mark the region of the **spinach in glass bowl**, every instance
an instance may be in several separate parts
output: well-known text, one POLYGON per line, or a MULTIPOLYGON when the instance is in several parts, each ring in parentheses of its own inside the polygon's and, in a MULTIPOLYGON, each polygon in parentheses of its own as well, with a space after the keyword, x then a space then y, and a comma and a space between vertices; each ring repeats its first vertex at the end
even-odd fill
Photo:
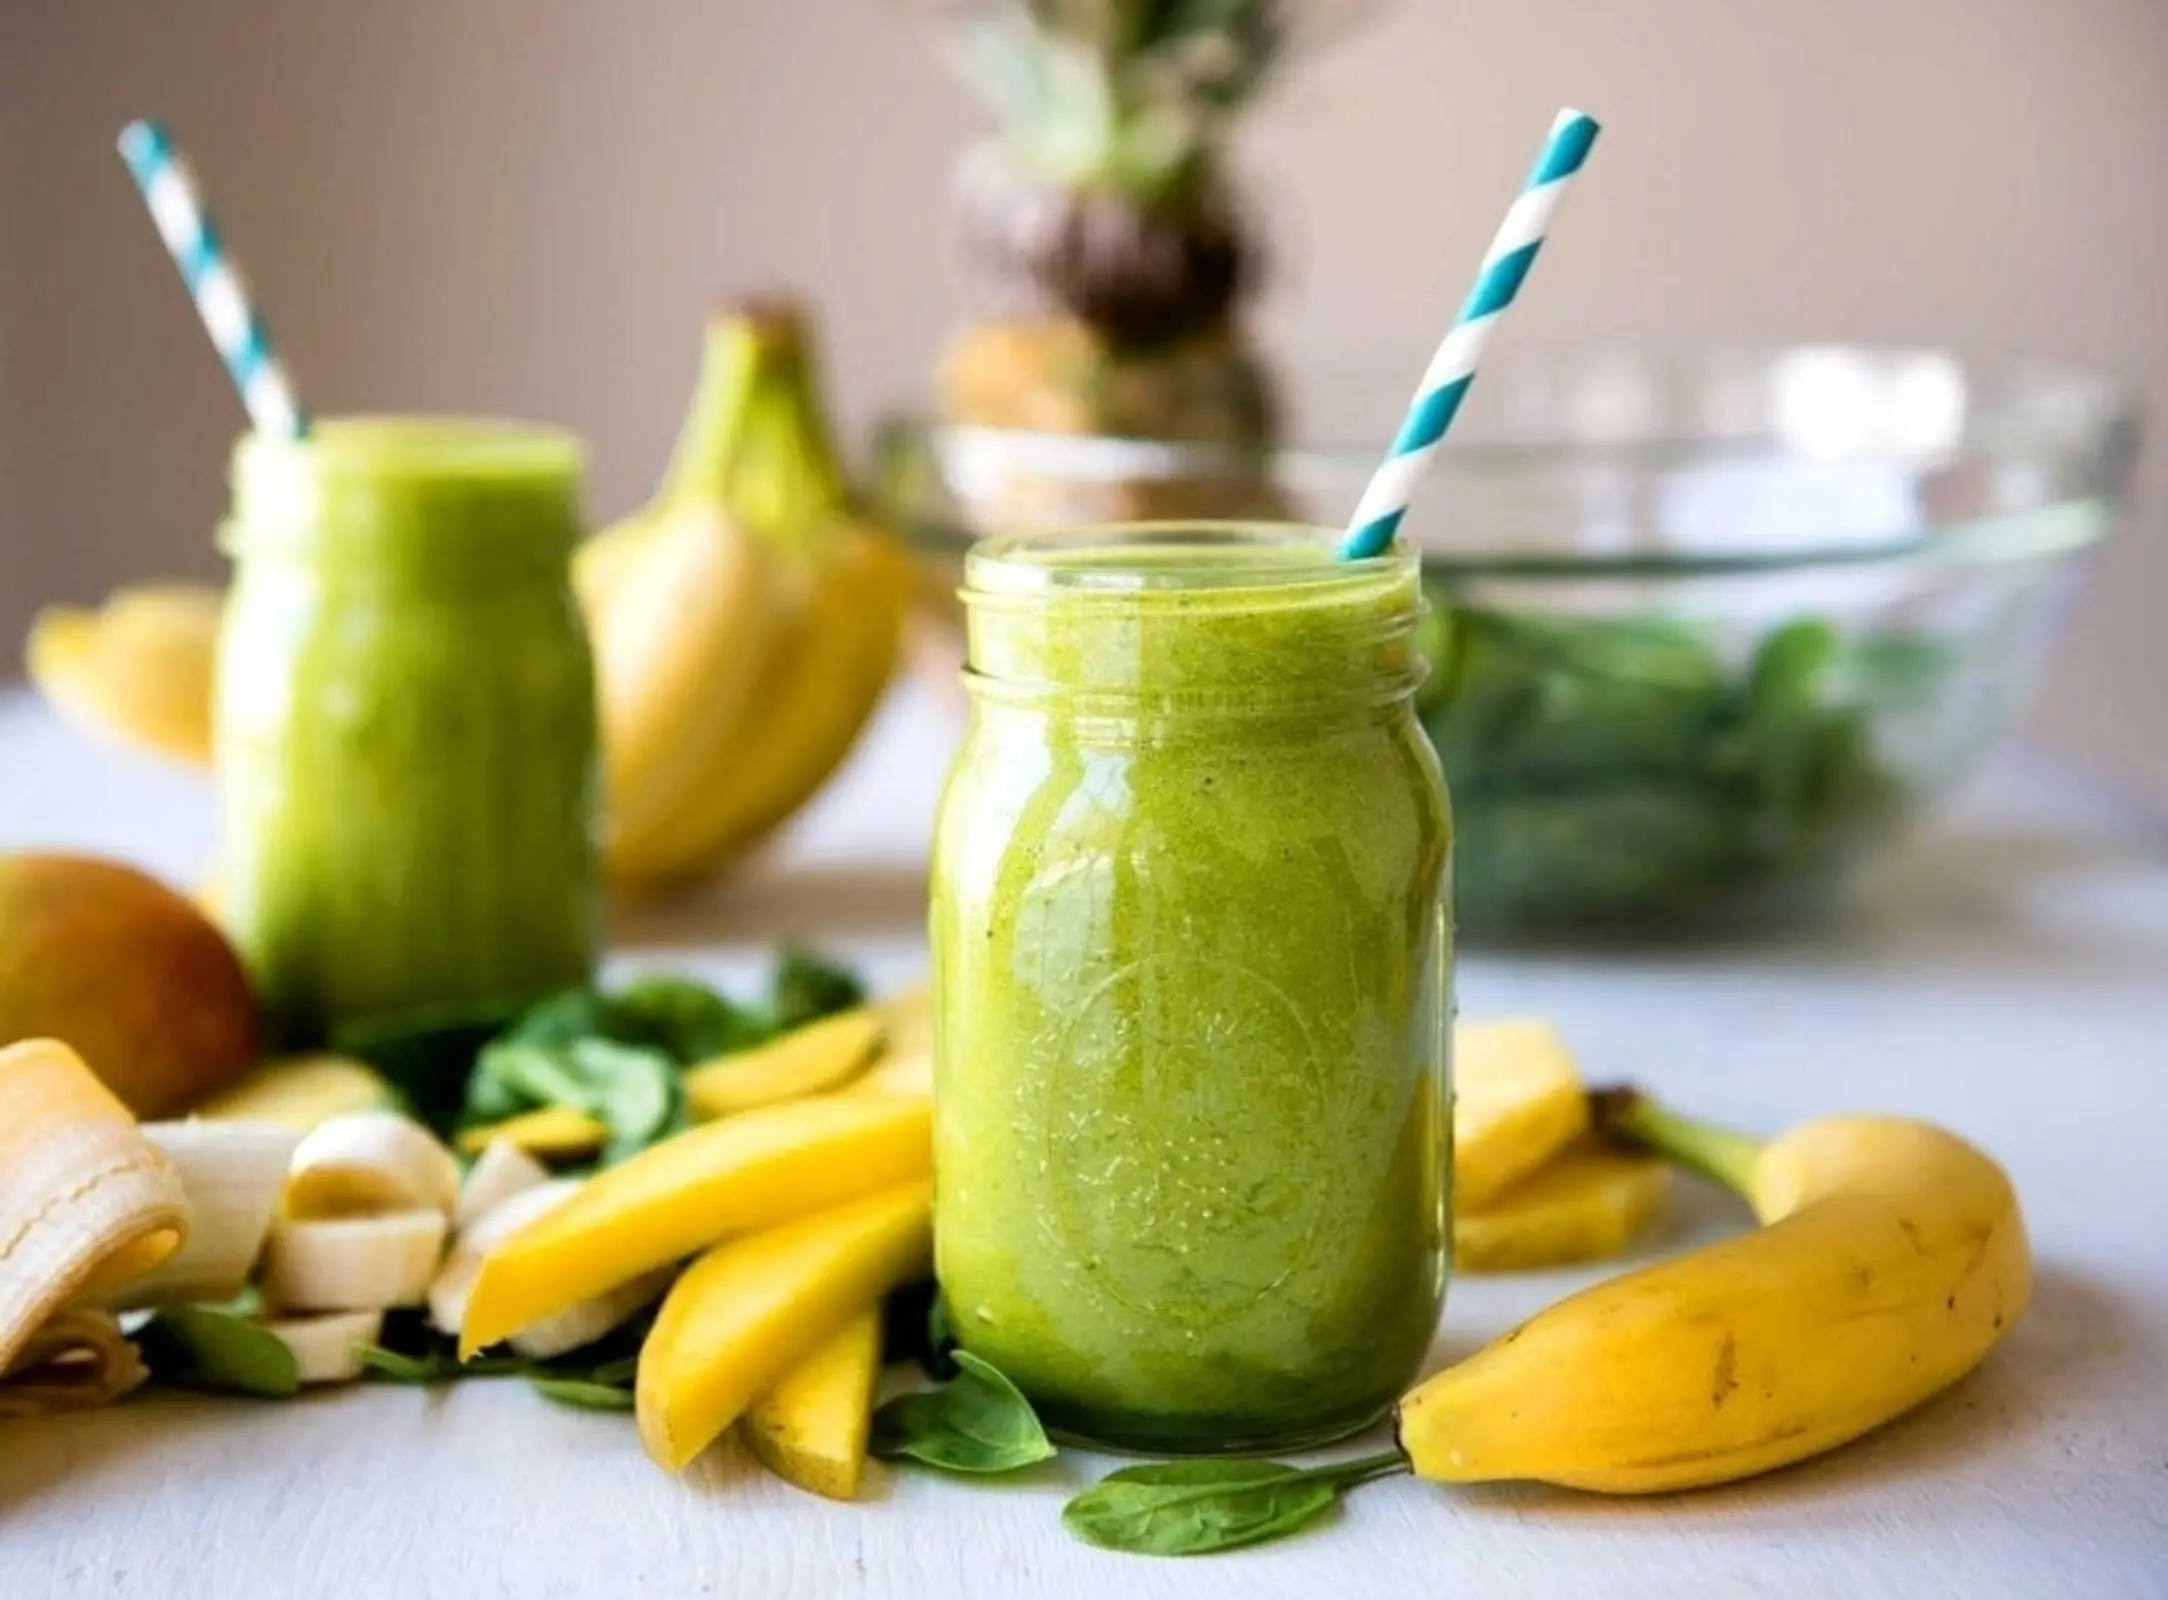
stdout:
MULTIPOLYGON (((1801 346, 1682 355, 1602 349, 1498 354, 1433 467, 1400 531, 1419 547, 1432 608, 1424 636, 1434 669, 1419 702, 1455 802, 1458 920, 1479 938, 1616 928, 1656 932, 1807 908, 1865 869, 2021 724, 2098 548, 2119 523, 2137 444, 2137 414, 2124 386, 2096 375, 2028 364, 1986 365, 1936 351, 1801 346)), ((946 426, 918 415, 892 418, 875 455, 876 498, 916 543, 926 577, 915 659, 952 694, 964 648, 954 590, 972 537, 1169 505, 1190 517, 1281 517, 1344 528, 1406 403, 1400 359, 1362 364, 1393 379, 1381 394, 1302 388, 1307 413, 1331 420, 1343 444, 1236 455, 1178 441, 1083 438, 946 426)))
POLYGON ((1456 831, 1456 903, 1461 919, 1479 932, 1523 925, 1634 923, 1739 911, 1831 882, 1848 858, 1900 823, 1919 789, 1899 764, 1877 753, 1877 724, 1936 705, 1954 658, 1947 644, 1902 634, 1850 639, 1830 621, 1809 617, 1778 624, 1740 662, 1727 661, 1717 629, 1681 620, 1558 617, 1459 605, 1435 588, 1425 643, 1433 665, 1418 708, 1450 780, 1456 831))

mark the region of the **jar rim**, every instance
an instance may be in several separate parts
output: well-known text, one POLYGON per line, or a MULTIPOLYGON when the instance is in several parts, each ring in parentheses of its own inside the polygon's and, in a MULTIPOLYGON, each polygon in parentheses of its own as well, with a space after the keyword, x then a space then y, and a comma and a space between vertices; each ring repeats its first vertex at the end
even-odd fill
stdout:
POLYGON ((575 486, 584 468, 584 448, 577 435, 546 425, 495 417, 409 415, 322 418, 305 436, 289 438, 250 432, 238 440, 233 461, 237 489, 252 479, 302 473, 317 480, 364 478, 378 483, 451 482, 469 486, 546 484, 575 486))
POLYGON ((965 561, 964 598, 1043 595, 1128 597, 1143 592, 1300 590, 1308 597, 1324 598, 1412 572, 1418 559, 1412 546, 1400 541, 1378 556, 1348 560, 1333 558, 1343 531, 1302 523, 1189 519, 1107 523, 993 537, 975 544, 965 561))

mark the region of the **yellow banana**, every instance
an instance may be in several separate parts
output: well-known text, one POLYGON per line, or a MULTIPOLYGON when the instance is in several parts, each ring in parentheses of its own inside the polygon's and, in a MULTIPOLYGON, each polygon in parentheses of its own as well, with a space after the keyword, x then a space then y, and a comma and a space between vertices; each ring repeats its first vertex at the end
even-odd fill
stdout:
POLYGON ((756 843, 805 804, 846 757, 892 675, 899 648, 907 569, 892 541, 875 530, 845 526, 823 554, 798 644, 774 675, 763 714, 704 797, 704 808, 682 837, 683 857, 701 865, 729 858, 756 843))
POLYGON ((598 649, 613 811, 607 866, 613 882, 637 886, 696 876, 727 863, 803 804, 845 756, 892 672, 905 599, 900 556, 884 535, 849 520, 845 485, 820 411, 804 330, 789 309, 765 307, 717 316, 710 325, 700 382, 665 483, 644 523, 606 533, 583 563, 580 588, 598 638, 626 630, 658 656, 677 649, 711 662, 697 679, 632 672, 598 649), (749 583, 729 657, 696 617, 661 620, 637 612, 641 594, 673 590, 686 576, 658 573, 661 545, 694 515, 746 552, 749 583), (671 743, 668 763, 635 749, 634 716, 643 741, 683 728, 698 735, 671 743), (689 636, 679 645, 662 637, 680 628, 689 636))
POLYGON ((1410 1392, 1397 1409, 1399 1441, 1420 1476, 1447 1482, 1531 1479, 1611 1493, 1661 1492, 1727 1482, 1827 1451, 1893 1418, 1965 1375, 2014 1324, 2029 1301, 2032 1262, 2017 1199, 2002 1169, 1963 1140, 1919 1121, 1854 1115, 1810 1122, 1767 1144, 1686 1121, 1629 1094, 1605 1102, 1609 1128, 1739 1190, 1765 1225, 1760 1231, 1621 1277, 1569 1298, 1410 1392))
POLYGON ((792 619, 778 598, 780 561, 766 546, 744 537, 713 507, 687 507, 656 528, 618 581, 606 611, 590 620, 601 706, 608 813, 606 856, 613 875, 638 879, 655 875, 654 864, 667 857, 675 806, 697 794, 710 763, 730 751, 768 655, 792 619))

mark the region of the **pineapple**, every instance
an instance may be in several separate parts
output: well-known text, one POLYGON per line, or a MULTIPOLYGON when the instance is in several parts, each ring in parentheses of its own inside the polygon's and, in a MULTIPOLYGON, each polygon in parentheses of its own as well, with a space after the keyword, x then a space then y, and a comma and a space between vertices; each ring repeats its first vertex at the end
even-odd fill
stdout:
POLYGON ((1068 482, 1037 469, 1003 476, 1004 522, 1108 516, 1240 514, 1273 510, 1254 466, 1276 435, 1272 378, 1241 323, 1241 302, 1258 277, 1259 242, 1223 171, 1227 136, 1309 25, 1347 14, 1359 0, 950 0, 942 5, 962 71, 992 109, 998 132, 968 155, 959 174, 959 221, 971 274, 992 315, 951 342, 938 381, 947 420, 981 428, 1189 442, 1220 447, 1249 468, 1172 482, 1163 471, 1068 482))

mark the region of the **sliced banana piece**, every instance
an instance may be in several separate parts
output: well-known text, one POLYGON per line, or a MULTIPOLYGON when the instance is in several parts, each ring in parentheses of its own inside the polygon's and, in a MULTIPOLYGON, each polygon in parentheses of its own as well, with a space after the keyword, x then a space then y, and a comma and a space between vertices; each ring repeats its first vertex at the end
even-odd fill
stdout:
POLYGON ((452 1220, 455 1232, 464 1233, 488 1212, 515 1195, 551 1181, 548 1169, 511 1139, 492 1140, 479 1155, 462 1184, 452 1220))
MULTIPOLYGON (((582 1180, 560 1177, 522 1190, 490 1209, 460 1233, 444 1265, 428 1288, 430 1321, 443 1334, 458 1335, 484 1260, 491 1250, 566 1201, 582 1186, 582 1180)), ((661 1296, 673 1275, 669 1268, 644 1275, 529 1326, 508 1341, 515 1351, 532 1359, 546 1360, 594 1342, 661 1296)))
POLYGON ((287 1216, 302 1220, 375 1215, 430 1208, 448 1218, 456 1208, 461 1178, 456 1158, 427 1128, 407 1115, 387 1110, 355 1111, 331 1118, 309 1131, 294 1151, 286 1192, 287 1216))
POLYGON ((446 1214, 436 1209, 413 1209, 372 1216, 281 1220, 271 1231, 261 1283, 266 1300, 276 1308, 309 1311, 373 1310, 421 1304, 438 1267, 447 1230, 446 1214))
POLYGON ((164 1262, 109 1295, 104 1303, 115 1309, 227 1300, 241 1291, 263 1250, 276 1213, 299 1134, 272 1123, 192 1120, 142 1125, 142 1136, 165 1155, 179 1175, 190 1212, 187 1242, 164 1262))
POLYGON ((354 1311, 271 1319, 261 1325, 287 1345, 295 1359, 299 1380, 304 1386, 349 1382, 359 1378, 364 1369, 356 1347, 380 1341, 385 1313, 379 1310, 354 1311))

